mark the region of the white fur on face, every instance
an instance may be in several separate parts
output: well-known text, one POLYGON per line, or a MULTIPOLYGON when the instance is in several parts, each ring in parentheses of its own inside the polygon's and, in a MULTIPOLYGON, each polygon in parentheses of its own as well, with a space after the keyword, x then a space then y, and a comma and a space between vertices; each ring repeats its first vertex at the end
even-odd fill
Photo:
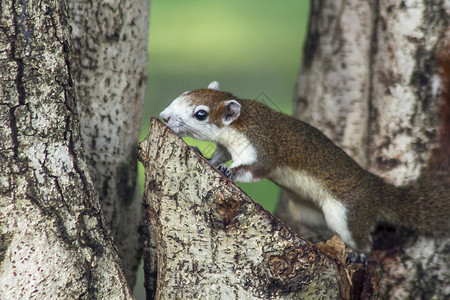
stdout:
POLYGON ((202 105, 194 105, 190 100, 188 95, 181 95, 172 102, 164 111, 160 113, 160 117, 166 121, 168 127, 181 136, 189 136, 200 140, 211 141, 223 145, 230 154, 233 161, 231 167, 236 167, 240 165, 250 165, 256 162, 257 156, 256 150, 249 141, 243 134, 229 126, 218 127, 210 122, 209 117, 202 121, 195 118, 194 113, 201 109, 210 111, 209 107, 202 105))
POLYGON ((215 141, 214 138, 218 134, 219 128, 213 124, 210 124, 209 117, 202 121, 195 118, 194 113, 201 109, 203 109, 209 112, 209 108, 204 105, 193 105, 189 99, 189 96, 183 94, 177 98, 165 109, 160 113, 160 117, 166 121, 167 126, 180 136, 189 136, 200 140, 209 141, 215 141))

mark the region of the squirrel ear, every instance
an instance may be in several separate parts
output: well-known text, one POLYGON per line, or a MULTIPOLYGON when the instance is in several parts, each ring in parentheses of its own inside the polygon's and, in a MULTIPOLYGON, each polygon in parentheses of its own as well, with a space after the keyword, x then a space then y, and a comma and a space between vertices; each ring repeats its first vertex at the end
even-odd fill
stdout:
POLYGON ((219 90, 219 83, 218 81, 214 81, 212 82, 208 85, 208 89, 219 90))
POLYGON ((241 108, 241 104, 235 100, 229 100, 225 102, 224 113, 224 114, 222 122, 224 125, 229 125, 237 119, 240 115, 241 108))

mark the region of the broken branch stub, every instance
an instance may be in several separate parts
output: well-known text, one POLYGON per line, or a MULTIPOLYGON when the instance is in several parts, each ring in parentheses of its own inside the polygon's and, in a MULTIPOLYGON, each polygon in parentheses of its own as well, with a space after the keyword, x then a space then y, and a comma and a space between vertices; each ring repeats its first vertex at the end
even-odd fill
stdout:
MULTIPOLYGON (((156 299, 297 299, 301 298, 328 299, 347 298, 350 292, 343 265, 326 255, 315 246, 294 233, 277 219, 247 196, 240 188, 226 178, 186 144, 167 127, 156 119, 152 119, 149 134, 140 145, 139 156, 145 168, 146 178, 144 196, 146 215, 150 219, 156 238, 157 266, 156 299)), ((153 282, 150 278, 145 282, 153 282)))

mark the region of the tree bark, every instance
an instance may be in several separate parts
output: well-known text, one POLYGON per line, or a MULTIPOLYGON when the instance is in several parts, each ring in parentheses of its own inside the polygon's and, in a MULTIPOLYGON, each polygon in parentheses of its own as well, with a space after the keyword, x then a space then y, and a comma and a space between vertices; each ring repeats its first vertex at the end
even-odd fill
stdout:
POLYGON ((374 1, 311 1, 309 31, 305 46, 302 70, 299 75, 295 100, 295 115, 323 131, 327 136, 345 149, 357 162, 363 166, 367 165, 367 158, 366 143, 369 107, 368 98, 370 94, 371 45, 375 17, 373 9, 374 1))
POLYGON ((120 265, 120 261, 101 212, 101 208, 84 159, 69 57, 68 9, 66 1, 1 1, 0 7, 0 219, 0 299, 131 299, 131 293, 120 265))
POLYGON ((98 193, 106 221, 111 230, 120 255, 129 284, 134 286, 136 270, 142 253, 142 242, 138 230, 142 225, 142 206, 137 177, 137 161, 135 153, 138 142, 145 94, 149 0, 138 1, 109 1, 105 3, 98 1, 69 1, 71 20, 72 58, 72 70, 78 101, 83 144, 91 177, 98 193))
MULTIPOLYGON (((295 100, 296 116, 321 130, 365 168, 399 186, 414 181, 427 166, 449 166, 450 101, 448 95, 450 73, 449 36, 450 6, 444 1, 343 1, 311 1, 311 16, 302 69, 299 76, 295 100)), ((450 296, 450 269, 448 256, 449 238, 432 239, 409 234, 397 233, 391 246, 379 240, 390 234, 383 232, 375 236, 375 250, 372 257, 380 263, 381 272, 380 291, 382 299, 428 298, 441 299, 450 296)), ((296 202, 284 195, 279 204, 278 213, 288 224, 297 224, 296 202)), ((301 227, 295 226, 304 234, 301 227)))
MULTIPOLYGON (((345 269, 345 248, 340 241, 318 246, 314 245, 297 235, 246 195, 234 184, 226 178, 158 120, 152 119, 149 136, 141 143, 139 156, 145 167, 146 177, 144 197, 146 219, 150 220, 156 234, 157 272, 156 287, 150 287, 157 299, 330 299, 349 298, 352 291, 348 280, 361 273, 351 269, 345 269)), ((359 277, 352 285, 360 287, 363 281, 369 288, 365 292, 368 299, 376 296, 374 274, 363 279, 359 277)), ((146 284, 154 282, 155 270, 146 270, 146 284)), ((146 261, 146 265, 155 266, 156 262, 146 261)))

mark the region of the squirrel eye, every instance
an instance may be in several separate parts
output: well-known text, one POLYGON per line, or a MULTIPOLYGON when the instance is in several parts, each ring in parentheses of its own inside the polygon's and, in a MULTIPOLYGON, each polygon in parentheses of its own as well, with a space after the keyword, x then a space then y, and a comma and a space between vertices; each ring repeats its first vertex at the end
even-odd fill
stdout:
POLYGON ((208 116, 208 112, 204 110, 198 110, 194 115, 196 119, 200 120, 201 121, 205 120, 208 116))

